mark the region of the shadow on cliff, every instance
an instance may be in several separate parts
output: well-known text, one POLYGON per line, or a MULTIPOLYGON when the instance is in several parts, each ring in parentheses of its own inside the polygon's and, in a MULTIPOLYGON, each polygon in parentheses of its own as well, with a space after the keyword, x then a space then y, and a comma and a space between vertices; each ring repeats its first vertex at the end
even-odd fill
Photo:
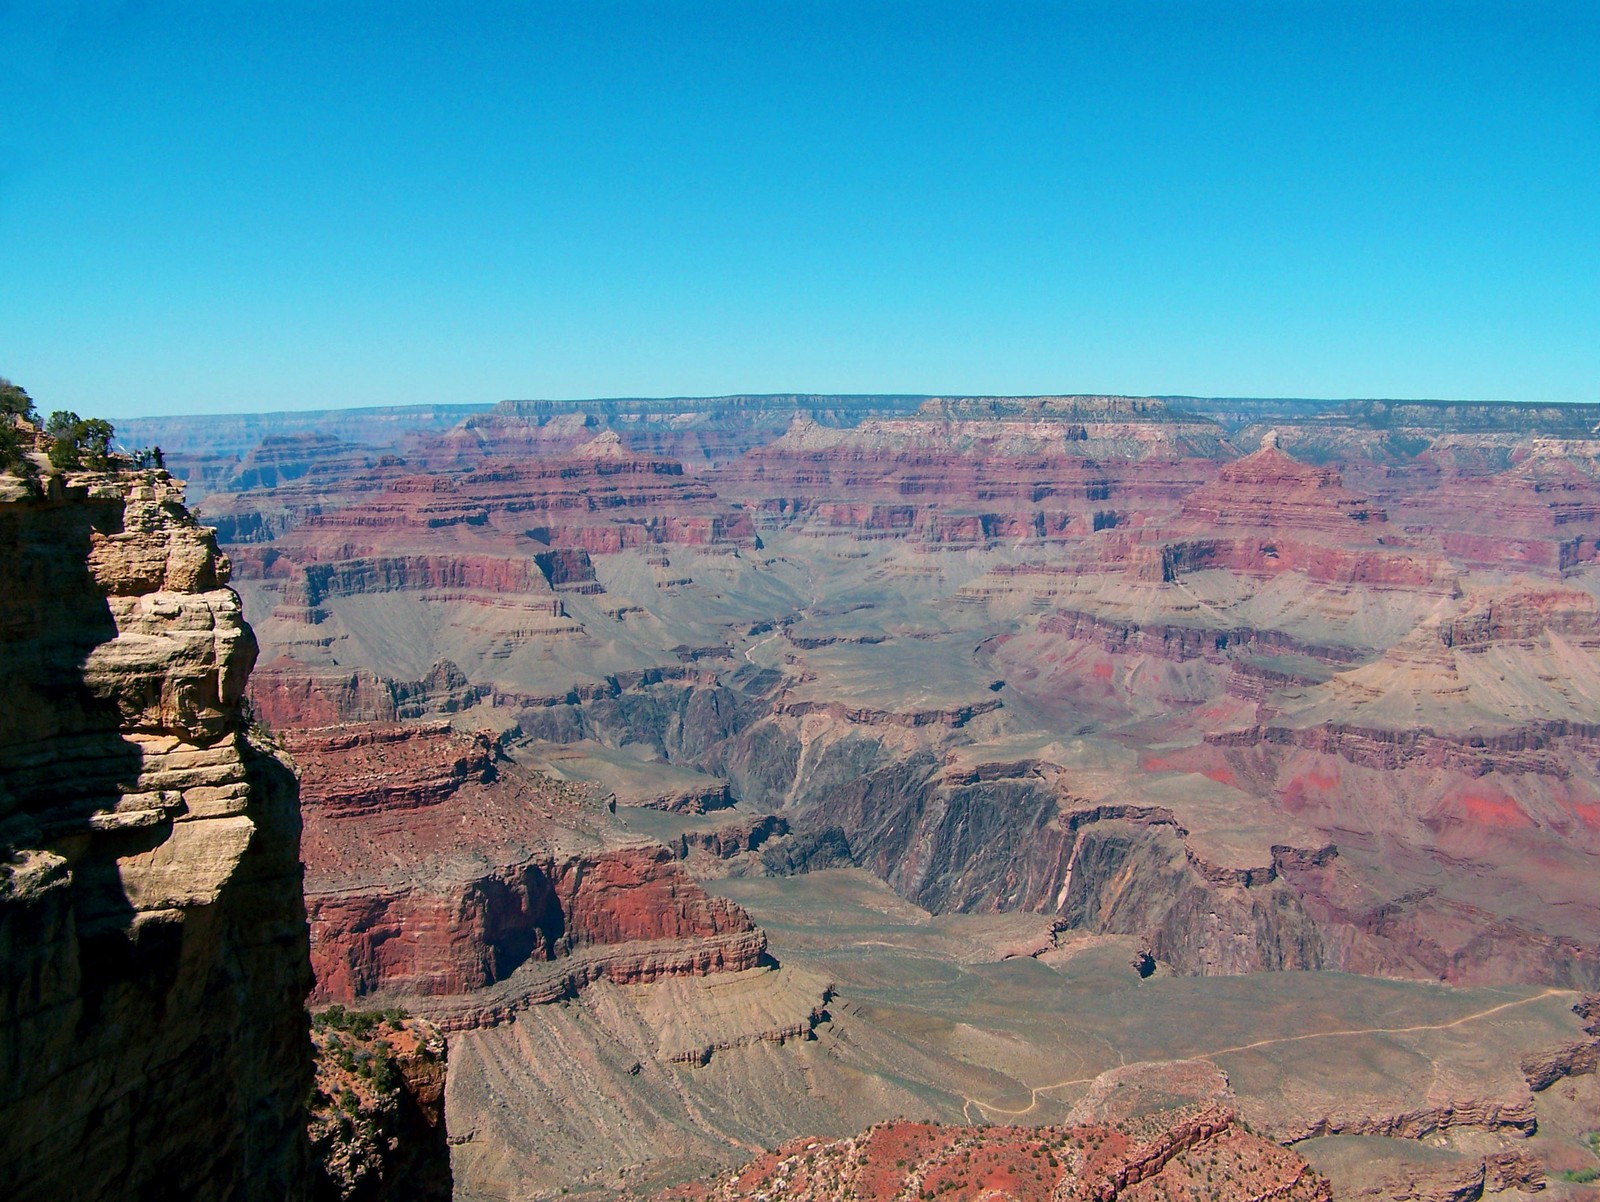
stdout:
POLYGON ((0 679, 6 689, 0 721, 0 850, 8 877, 0 919, 6 949, 6 988, 0 992, 0 1029, 9 1048, 18 1031, 28 1031, 28 1056, 9 1059, 4 1132, 0 1136, 0 1175, 28 1185, 9 1195, 21 1199, 69 1196, 54 1187, 70 1179, 90 1198, 116 1174, 82 1152, 91 1108, 103 1108, 108 1124, 119 1103, 110 1091, 129 1078, 128 1049, 159 1028, 182 962, 182 926, 168 922, 140 923, 118 872, 118 857, 150 850, 167 836, 171 823, 116 814, 122 798, 136 787, 143 759, 140 748, 121 734, 123 717, 116 698, 92 687, 89 670, 93 653, 119 636, 111 604, 89 566, 96 535, 120 530, 123 505, 53 484, 48 498, 0 506, 0 560, 6 579, 0 602, 0 679), (74 1104, 37 1108, 30 1099, 64 1094, 58 1078, 74 1081, 74 1104))
POLYGON ((0 504, 0 819, 0 968, 0 1175, 15 1202, 76 1198, 303 1198, 310 1178, 305 1106, 312 1079, 305 997, 311 983, 299 861, 297 783, 282 761, 234 741, 241 720, 233 701, 255 654, 254 639, 206 600, 184 604, 176 594, 211 592, 222 584, 211 560, 174 577, 170 532, 191 529, 177 494, 159 494, 152 479, 137 535, 107 548, 103 540, 123 533, 124 498, 114 486, 102 497, 54 485, 46 499, 0 504), (222 811, 186 822, 185 791, 222 811), (227 807, 244 796, 248 823, 227 807), (216 745, 219 755, 196 755, 193 749, 216 745))
POLYGON ((0 516, 0 561, 6 565, 10 597, 0 611, 0 680, 6 683, 12 704, 0 708, 0 817, 8 851, 36 849, 62 858, 69 873, 71 909, 84 1002, 79 1027, 97 1022, 105 989, 125 980, 162 998, 177 976, 182 932, 176 924, 155 922, 139 926, 117 870, 118 859, 154 849, 170 835, 171 820, 120 819, 114 816, 121 798, 135 789, 144 759, 140 748, 121 734, 122 716, 115 698, 98 694, 87 675, 91 654, 119 636, 109 600, 88 566, 95 536, 120 532, 123 509, 121 502, 88 500, 81 490, 64 490, 56 483, 47 498, 13 507, 0 516))

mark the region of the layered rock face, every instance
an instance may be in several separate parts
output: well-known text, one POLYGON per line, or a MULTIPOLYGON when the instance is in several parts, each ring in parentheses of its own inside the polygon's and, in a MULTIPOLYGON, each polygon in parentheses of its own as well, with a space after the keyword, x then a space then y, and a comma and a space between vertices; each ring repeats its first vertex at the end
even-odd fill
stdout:
POLYGON ((312 1074, 303 1000, 311 984, 302 898, 295 779, 283 760, 247 738, 239 704, 257 647, 228 583, 229 562, 183 507, 181 489, 162 471, 53 481, 48 499, 0 498, 0 550, 8 580, 0 599, 0 671, 8 685, 0 711, 0 972, 0 1043, 7 1068, 0 1094, 0 1174, 14 1199, 300 1198, 310 1178, 303 1108, 312 1074))
MULTIPOLYGON (((563 661, 561 691, 578 675, 641 663, 631 646, 599 658, 585 647, 587 623, 596 615, 618 623, 647 611, 635 600, 616 596, 596 573, 594 557, 627 554, 640 561, 653 593, 681 589, 693 580, 675 561, 682 555, 746 570, 757 541, 751 520, 675 462, 635 454, 607 432, 551 457, 512 462, 478 460, 470 467, 422 473, 404 465, 380 464, 364 476, 343 481, 312 472, 294 485, 312 493, 291 503, 292 512, 254 523, 233 554, 267 645, 320 667, 344 660, 390 676, 409 661, 418 676, 440 659, 453 660, 479 684, 490 678, 490 666, 520 669, 498 675, 526 688, 548 650, 563 661), (374 642, 373 612, 390 610, 389 630, 374 642)), ((213 499, 212 505, 244 524, 247 511, 278 514, 284 489, 258 489, 213 499)), ((684 637, 686 650, 703 644, 684 637)))
POLYGON ((1309 529, 1336 534, 1346 533, 1349 523, 1386 522, 1386 514, 1364 498, 1344 488, 1339 474, 1329 468, 1300 463, 1278 449, 1276 437, 1271 435, 1261 449, 1219 469, 1216 481, 1197 490, 1183 501, 1182 512, 1191 519, 1221 530, 1236 527, 1255 529, 1309 529))
POLYGON ((1491 475, 1457 469, 1442 474, 1438 486, 1426 493, 1408 493, 1396 497, 1396 514, 1409 523, 1430 525, 1439 531, 1444 548, 1465 563, 1487 568, 1506 564, 1541 572, 1568 572, 1600 559, 1600 480, 1592 454, 1573 454, 1568 446, 1536 443, 1508 470, 1491 475), (1486 513, 1495 515, 1491 530, 1473 516, 1486 513))
POLYGON ((862 540, 896 538, 931 547, 952 548, 1075 538, 1130 520, 1130 515, 1166 511, 1207 476, 1195 460, 1218 452, 1221 434, 1211 423, 1173 419, 1156 400, 1143 411, 1083 399, 1077 404, 930 401, 914 419, 868 420, 855 429, 835 430, 800 419, 778 439, 716 472, 719 490, 760 514, 766 526, 799 526, 815 534, 851 535, 862 540))
POLYGON ((582 429, 588 438, 602 430, 614 431, 640 453, 676 460, 695 470, 722 465, 776 438, 796 417, 830 427, 850 427, 865 419, 909 413, 928 398, 917 396, 862 395, 844 396, 792 394, 706 398, 623 398, 576 402, 508 401, 498 404, 493 416, 471 423, 484 444, 493 446, 496 454, 544 445, 582 429))
MULTIPOLYGON (((1569 572, 1595 560, 1600 529, 1600 474, 1596 468, 1598 408, 1591 405, 1572 405, 1355 402, 1331 413, 1292 416, 1276 422, 1271 433, 1291 455, 1341 465, 1346 477, 1371 494, 1398 527, 1429 530, 1455 561, 1481 568, 1514 568, 1545 573, 1569 572)), ((1253 445, 1268 432, 1258 425, 1239 432, 1241 445, 1253 445)))
POLYGON ((591 792, 531 774, 501 757, 489 735, 465 736, 434 724, 347 727, 285 736, 302 776, 309 913, 317 1002, 404 999, 433 1013, 450 1030, 496 1020, 520 1006, 562 997, 593 978, 630 984, 673 975, 749 969, 760 963, 766 939, 736 905, 710 896, 684 876, 668 848, 619 834, 591 792))

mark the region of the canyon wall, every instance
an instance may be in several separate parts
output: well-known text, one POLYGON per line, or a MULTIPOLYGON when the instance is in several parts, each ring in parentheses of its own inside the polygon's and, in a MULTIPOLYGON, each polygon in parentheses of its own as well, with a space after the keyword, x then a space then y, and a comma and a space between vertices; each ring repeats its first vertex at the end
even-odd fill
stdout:
POLYGON ((283 760, 248 737, 239 704, 257 646, 229 584, 229 562, 183 506, 180 486, 159 471, 51 480, 46 497, 32 497, 8 480, 0 497, 0 555, 7 581, 0 597, 0 781, 0 1064, 0 1175, 13 1199, 197 1198, 282 1200, 304 1198, 311 1174, 304 1111, 313 1073, 304 998, 311 985, 301 885, 296 781, 283 760))
POLYGON ((495 1022, 522 1005, 556 999, 597 978, 631 984, 677 975, 752 969, 762 962, 766 938, 737 905, 711 896, 686 876, 668 848, 619 832, 593 792, 528 772, 503 757, 490 735, 467 736, 436 723, 372 724, 289 732, 283 736, 302 774, 305 811, 306 892, 316 984, 312 1001, 375 1004, 397 999, 438 1019, 449 1030, 495 1022))
MULTIPOLYGON (((766 840, 759 863, 773 872, 853 862, 934 911, 1048 910, 1093 933, 1129 934, 1184 973, 1323 967, 1482 982, 1503 978, 1582 986, 1600 984, 1592 871, 1600 785, 1594 769, 1600 680, 1593 558, 1600 547, 1600 476, 1591 427, 1527 406, 1349 405, 1088 397, 734 398, 514 404, 397 442, 267 438, 244 453, 217 510, 231 518, 240 576, 272 653, 255 690, 263 716, 292 728, 447 716, 458 728, 491 727, 511 756, 591 765, 577 779, 661 775, 693 784, 652 792, 780 813, 789 832, 766 840), (1051 784, 989 771, 1025 759, 1050 767, 1051 784), (943 770, 951 755, 988 773, 964 784, 943 770), (1172 821, 1131 827, 1121 815, 1160 810, 1172 821)), ((418 899, 395 897, 374 930, 423 921, 393 917, 418 899)))

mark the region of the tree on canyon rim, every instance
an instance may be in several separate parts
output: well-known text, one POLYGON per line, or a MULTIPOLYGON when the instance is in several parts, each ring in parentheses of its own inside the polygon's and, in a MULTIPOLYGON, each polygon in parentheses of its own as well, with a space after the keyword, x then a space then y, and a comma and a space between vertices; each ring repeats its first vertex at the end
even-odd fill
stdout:
POLYGON ((0 419, 0 471, 7 471, 26 478, 36 476, 38 470, 29 456, 32 445, 31 439, 19 428, 21 423, 36 421, 37 415, 33 400, 25 390, 5 377, 0 377, 0 419))
POLYGON ((69 470, 84 467, 94 470, 103 470, 110 465, 112 440, 115 429, 110 422, 99 418, 82 419, 73 411, 57 410, 52 413, 46 423, 45 430, 53 439, 48 452, 50 463, 59 470, 69 470))
POLYGON ((8 419, 6 423, 7 427, 15 427, 18 421, 33 421, 36 417, 34 402, 26 390, 4 377, 0 377, 0 414, 8 419))

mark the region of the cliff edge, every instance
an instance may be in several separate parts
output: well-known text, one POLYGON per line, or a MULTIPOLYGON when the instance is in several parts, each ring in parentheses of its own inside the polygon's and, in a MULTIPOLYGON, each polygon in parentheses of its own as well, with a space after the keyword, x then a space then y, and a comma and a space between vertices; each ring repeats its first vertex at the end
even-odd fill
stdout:
POLYGON ((0 497, 0 950, 0 1176, 13 1200, 142 1198, 302 1199, 311 1176, 304 1107, 313 1085, 305 1000, 311 981, 299 858, 300 824, 295 776, 279 757, 249 741, 240 701, 257 648, 212 535, 183 506, 181 485, 160 470, 54 479, 42 499, 11 488, 0 497))

